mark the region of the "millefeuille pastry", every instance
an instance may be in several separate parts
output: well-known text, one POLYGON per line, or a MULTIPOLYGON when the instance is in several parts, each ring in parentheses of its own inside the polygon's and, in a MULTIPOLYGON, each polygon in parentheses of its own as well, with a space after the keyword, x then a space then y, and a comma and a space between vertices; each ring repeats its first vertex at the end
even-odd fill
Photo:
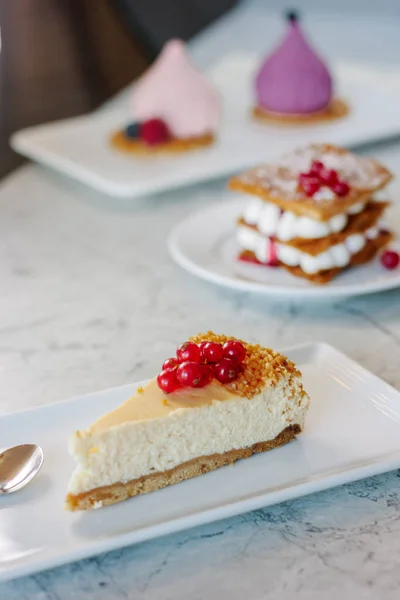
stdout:
POLYGON ((229 185, 231 189, 244 193, 249 200, 237 225, 237 239, 239 247, 239 257, 243 260, 269 266, 281 266, 295 275, 320 284, 328 282, 346 268, 368 262, 393 239, 393 235, 380 221, 389 203, 376 198, 374 194, 385 187, 392 177, 389 171, 375 160, 355 155, 347 150, 325 144, 311 146, 292 152, 274 164, 267 164, 253 169, 231 179, 229 185))
POLYGON ((75 432, 70 441, 69 452, 78 464, 70 481, 66 505, 69 510, 85 510, 112 504, 140 494, 150 492, 221 467, 242 458, 277 447, 290 441, 302 431, 310 400, 303 388, 301 373, 290 360, 273 350, 209 332, 196 336, 179 347, 175 358, 166 359, 159 375, 118 408, 100 418, 86 430, 75 432))
POLYGON ((334 96, 333 81, 329 70, 325 63, 310 45, 302 31, 297 13, 292 11, 287 14, 289 25, 287 33, 284 39, 275 51, 264 60, 256 76, 255 85, 256 105, 253 110, 254 117, 267 123, 298 124, 310 124, 321 121, 340 118, 348 114, 348 107, 344 101, 334 96))
POLYGON ((134 87, 131 104, 133 121, 125 128, 113 134, 111 141, 114 147, 124 151, 137 154, 178 153, 208 146, 214 142, 221 115, 221 102, 218 94, 204 75, 194 67, 187 54, 184 43, 179 40, 171 40, 164 47, 158 58, 139 80, 134 87))

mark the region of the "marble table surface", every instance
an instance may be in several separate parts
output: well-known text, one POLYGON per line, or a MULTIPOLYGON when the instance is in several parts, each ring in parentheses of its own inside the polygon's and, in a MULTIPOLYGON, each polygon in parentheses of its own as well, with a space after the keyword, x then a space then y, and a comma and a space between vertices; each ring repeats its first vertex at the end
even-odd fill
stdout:
MULTIPOLYGON (((373 296, 319 305, 284 303, 218 288, 195 279, 174 266, 166 251, 165 239, 173 224, 201 204, 210 205, 225 195, 220 181, 151 198, 121 202, 102 196, 37 166, 26 165, 0 185, 0 316, 0 414, 150 377, 173 347, 192 333, 210 328, 277 347, 309 340, 319 340, 331 343, 400 390, 400 290, 373 296)), ((335 600, 339 598, 397 600, 400 586, 400 473, 391 473, 111 553, 0 585, 0 600, 138 600, 263 599, 335 600)), ((374 147, 374 154, 400 175, 400 142, 374 147)))
MULTIPOLYGON (((0 409, 2 413, 152 376, 163 358, 190 333, 211 328, 277 347, 313 339, 331 343, 395 386, 400 389, 400 291, 321 305, 289 304, 221 289, 194 279, 174 265, 165 250, 165 236, 176 221, 201 203, 208 206, 224 195, 222 181, 124 204, 101 196, 31 164, 10 177, 0 188, 0 236, 2 293, 0 297, 0 409)), ((356 598, 397 597, 400 580, 400 474, 395 472, 351 485, 147 543, 0 585, 0 598, 7 600, 125 599, 210 598, 288 598, 337 598, 338 592, 356 598)), ((375 153, 400 173, 400 148, 396 145, 375 153)))

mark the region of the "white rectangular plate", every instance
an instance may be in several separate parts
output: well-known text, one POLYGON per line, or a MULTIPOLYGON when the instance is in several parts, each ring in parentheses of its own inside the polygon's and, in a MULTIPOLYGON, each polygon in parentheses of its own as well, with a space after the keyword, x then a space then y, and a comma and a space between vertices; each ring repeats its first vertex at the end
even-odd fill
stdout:
POLYGON ((400 393, 330 346, 314 343, 282 350, 302 369, 306 389, 311 397, 311 405, 304 432, 291 444, 237 463, 183 483, 109 507, 86 513, 71 513, 64 511, 63 506, 68 480, 74 466, 67 452, 67 438, 75 430, 86 426, 104 412, 113 408, 135 391, 137 383, 14 414, 2 416, 0 420, 0 438, 2 446, 6 447, 25 442, 36 442, 43 446, 45 463, 37 478, 25 489, 12 495, 0 497, 0 580, 20 576, 180 530, 220 519, 400 467, 400 393))
POLYGON ((359 65, 345 63, 336 65, 337 92, 351 104, 351 114, 343 120, 303 127, 285 127, 261 125, 250 118, 249 113, 253 102, 252 79, 260 58, 253 55, 239 53, 227 55, 208 72, 221 94, 224 107, 224 115, 217 142, 209 148, 174 156, 152 157, 135 157, 118 152, 110 146, 108 140, 111 133, 129 122, 129 93, 114 105, 90 115, 22 130, 12 136, 11 145, 16 151, 112 196, 133 197, 179 187, 224 175, 277 156, 290 149, 314 141, 322 141, 351 146, 395 135, 400 133, 400 71, 385 72, 359 65))

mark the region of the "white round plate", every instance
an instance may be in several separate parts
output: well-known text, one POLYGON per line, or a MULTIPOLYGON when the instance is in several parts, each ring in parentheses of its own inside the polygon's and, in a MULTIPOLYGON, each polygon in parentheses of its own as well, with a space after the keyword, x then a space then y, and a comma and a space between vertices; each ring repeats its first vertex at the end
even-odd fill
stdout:
MULTIPOLYGON (((348 270, 326 285, 316 285, 291 275, 282 269, 270 268, 241 262, 237 260, 238 249, 235 240, 235 224, 245 205, 246 200, 238 199, 202 209, 190 215, 178 224, 171 233, 168 242, 168 247, 173 259, 182 267, 191 273, 210 282, 238 290, 258 293, 268 296, 279 296, 288 298, 328 299, 373 293, 400 287, 400 267, 391 271, 385 270, 377 259, 366 265, 348 270)), ((400 231, 400 210, 391 208, 389 220, 392 230, 400 231)))

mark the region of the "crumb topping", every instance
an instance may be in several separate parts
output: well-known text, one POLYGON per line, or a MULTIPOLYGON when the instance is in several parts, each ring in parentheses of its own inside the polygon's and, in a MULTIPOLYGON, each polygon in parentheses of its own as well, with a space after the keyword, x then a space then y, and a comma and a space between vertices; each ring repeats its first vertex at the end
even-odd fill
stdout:
POLYGON ((300 372, 291 361, 277 352, 271 349, 263 347, 258 344, 250 344, 242 340, 229 336, 217 334, 210 331, 206 333, 201 333, 190 338, 190 341, 198 344, 203 341, 210 341, 222 344, 230 340, 236 340, 241 342, 246 350, 246 356, 242 364, 243 368, 237 378, 231 383, 226 385, 231 391, 249 399, 259 394, 265 386, 266 381, 270 381, 270 385, 274 386, 285 373, 293 376, 301 376, 300 372))

